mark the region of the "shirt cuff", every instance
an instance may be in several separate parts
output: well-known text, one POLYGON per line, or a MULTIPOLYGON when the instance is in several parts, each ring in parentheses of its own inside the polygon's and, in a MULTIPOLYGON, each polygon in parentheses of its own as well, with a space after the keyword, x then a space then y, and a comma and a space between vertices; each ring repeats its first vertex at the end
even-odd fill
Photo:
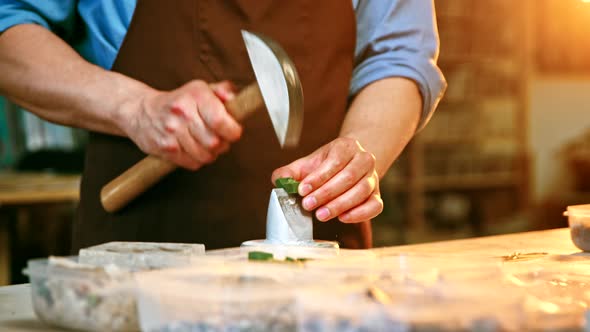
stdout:
POLYGON ((446 80, 434 61, 426 57, 422 57, 414 55, 412 63, 403 62, 390 54, 384 53, 369 58, 361 63, 354 69, 351 83, 350 92, 351 96, 355 95, 368 85, 379 80, 391 77, 402 77, 412 80, 417 84, 423 100, 423 108, 420 122, 417 129, 417 132, 423 129, 430 119, 445 91, 447 86, 446 80))
POLYGON ((4 11, 0 13, 0 34, 12 27, 21 24, 37 24, 49 29, 49 25, 48 22, 38 15, 33 12, 27 11, 15 10, 17 11, 4 11))

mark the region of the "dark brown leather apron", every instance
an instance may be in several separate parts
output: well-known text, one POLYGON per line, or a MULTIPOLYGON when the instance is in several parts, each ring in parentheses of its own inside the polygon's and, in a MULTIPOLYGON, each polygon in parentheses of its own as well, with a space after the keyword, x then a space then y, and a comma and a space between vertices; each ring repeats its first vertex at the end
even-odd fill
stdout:
MULTIPOLYGON (((264 238, 267 206, 272 185, 270 177, 273 170, 309 153, 337 137, 345 113, 355 45, 355 15, 350 0, 306 0, 288 1, 266 0, 177 0, 173 1, 138 0, 133 19, 114 65, 113 70, 137 79, 157 89, 172 90, 193 79, 215 82, 227 79, 242 87, 253 81, 254 77, 239 29, 265 34, 281 44, 295 63, 301 78, 305 97, 305 119, 301 144, 296 150, 281 151, 269 118, 263 110, 245 122, 243 138, 214 163, 194 172, 181 169, 174 172, 117 214, 108 214, 100 205, 99 194, 101 187, 145 156, 129 139, 94 133, 90 135, 81 189, 81 199, 74 228, 74 249, 111 241, 144 241, 204 243, 208 249, 237 246, 246 240, 264 238)), ((316 223, 314 231, 316 239, 338 240, 344 248, 365 248, 371 245, 370 223, 348 225, 333 221, 326 223, 316 223)))

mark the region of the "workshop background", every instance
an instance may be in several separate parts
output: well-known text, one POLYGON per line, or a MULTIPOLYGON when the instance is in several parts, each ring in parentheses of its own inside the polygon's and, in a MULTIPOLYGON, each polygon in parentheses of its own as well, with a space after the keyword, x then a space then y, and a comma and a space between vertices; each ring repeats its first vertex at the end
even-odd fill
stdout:
MULTIPOLYGON (((374 221, 374 242, 377 247, 561 227, 568 225, 562 214, 567 205, 590 203, 590 90, 590 0, 436 0, 441 47, 439 63, 448 81, 449 87, 430 123, 412 142, 381 183, 385 212, 374 221)), ((45 122, 4 99, 0 99, 0 285, 26 281, 21 272, 26 260, 32 257, 68 254, 72 221, 78 196, 79 174, 82 168, 86 133, 45 122)))

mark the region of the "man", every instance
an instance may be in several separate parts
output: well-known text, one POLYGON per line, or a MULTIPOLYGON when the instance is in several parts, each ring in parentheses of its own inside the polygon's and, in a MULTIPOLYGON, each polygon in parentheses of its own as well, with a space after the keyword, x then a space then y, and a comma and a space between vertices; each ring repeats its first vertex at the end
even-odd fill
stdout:
POLYGON ((266 208, 272 178, 291 176, 302 182, 299 189, 305 209, 312 210, 319 221, 314 228, 316 238, 340 241, 344 247, 363 248, 371 247, 370 219, 382 212, 379 181, 417 130, 426 124, 446 85, 436 65, 438 46, 432 1, 420 0, 364 0, 280 1, 128 0, 124 1, 62 0, 58 1, 0 0, 0 92, 48 121, 89 129, 90 135, 81 189, 81 200, 74 228, 74 249, 113 240, 200 242, 211 248, 238 246, 242 241, 263 237, 266 208), (239 32, 241 28, 266 35, 278 41, 292 58, 300 75, 305 95, 305 120, 300 147, 291 151, 282 151, 263 112, 239 125, 226 111, 222 103, 235 95, 234 85, 241 88, 254 79, 239 32), (167 177, 119 213, 109 214, 100 207, 99 188, 148 154, 162 157, 184 167, 167 177))

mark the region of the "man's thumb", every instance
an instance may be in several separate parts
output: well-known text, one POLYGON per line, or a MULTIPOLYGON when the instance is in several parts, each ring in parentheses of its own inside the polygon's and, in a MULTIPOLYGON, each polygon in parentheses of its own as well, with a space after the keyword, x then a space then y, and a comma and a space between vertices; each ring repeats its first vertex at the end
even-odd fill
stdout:
POLYGON ((273 185, 277 179, 290 177, 297 181, 302 181, 305 176, 302 171, 303 167, 305 163, 305 158, 301 158, 285 166, 279 168, 274 171, 271 178, 273 185))
POLYGON ((271 180, 273 184, 274 184, 277 179, 282 178, 286 178, 290 177, 295 179, 299 181, 301 179, 298 179, 295 172, 291 169, 291 165, 287 165, 287 166, 282 167, 275 170, 272 174, 271 180))

